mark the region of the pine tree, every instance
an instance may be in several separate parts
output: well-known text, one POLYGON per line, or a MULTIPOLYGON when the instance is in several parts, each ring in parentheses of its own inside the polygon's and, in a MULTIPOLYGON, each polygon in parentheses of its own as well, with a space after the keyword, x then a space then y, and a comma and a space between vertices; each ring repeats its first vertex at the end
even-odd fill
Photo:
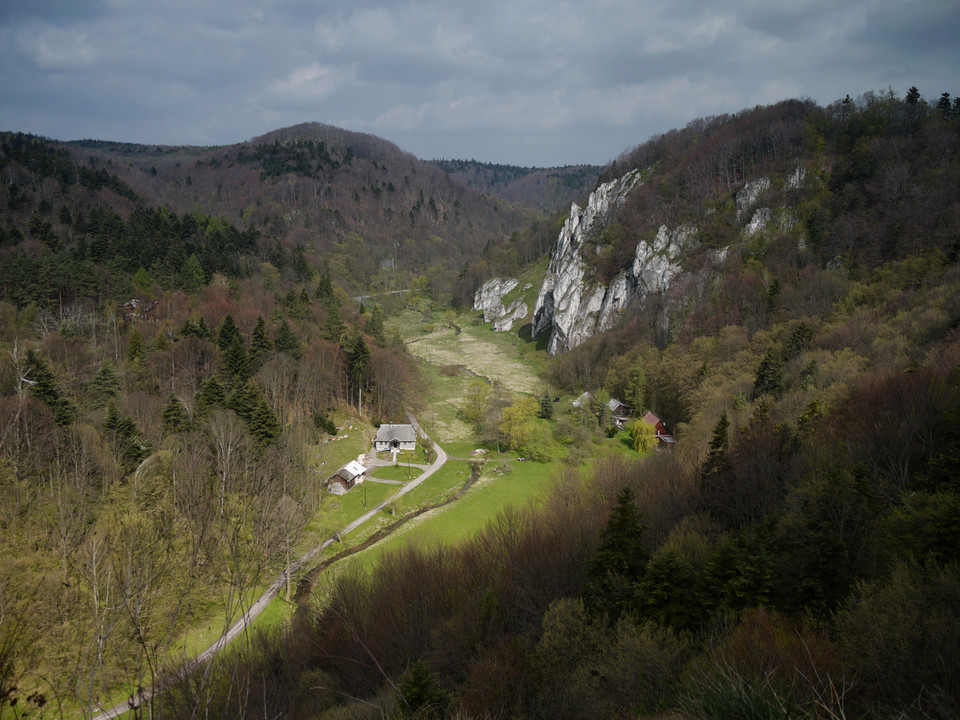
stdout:
POLYGON ((634 494, 630 486, 624 486, 618 494, 616 507, 601 534, 600 545, 588 568, 588 581, 585 590, 585 603, 596 612, 615 618, 630 610, 634 603, 637 583, 642 579, 650 554, 644 542, 645 527, 640 523, 640 516, 634 502, 634 494))
POLYGON ((28 378, 32 383, 29 390, 31 395, 49 407, 53 413, 55 422, 59 425, 65 426, 71 423, 77 416, 77 408, 68 399, 61 397, 54 375, 43 359, 32 350, 28 350, 25 360, 28 371, 28 378))
POLYGON ((138 331, 133 329, 129 339, 126 357, 128 364, 142 363, 145 358, 145 352, 142 339, 138 331))
POLYGON ((237 339, 243 340, 235 324, 231 314, 228 313, 222 320, 218 331, 217 344, 221 353, 225 352, 230 345, 237 339))
POLYGON ((120 380, 115 367, 112 362, 105 362, 98 370, 89 384, 87 389, 92 401, 93 407, 101 407, 109 401, 117 397, 120 392, 120 380))
POLYGON ((260 368, 272 349, 272 345, 267 334, 265 321, 262 315, 258 315, 256 323, 251 333, 249 358, 251 371, 254 372, 260 368))
POLYGON ((162 411, 162 424, 165 429, 174 432, 179 432, 188 429, 190 425, 190 418, 183 405, 175 396, 171 395, 168 400, 162 411))
POLYGON ((300 359, 301 355, 300 341, 291 329, 286 320, 283 320, 277 330, 275 335, 274 344, 278 351, 287 353, 296 359, 300 359))
POLYGON ((539 399, 539 407, 537 416, 542 419, 548 419, 552 418, 553 410, 553 402, 547 390, 545 389, 539 399))

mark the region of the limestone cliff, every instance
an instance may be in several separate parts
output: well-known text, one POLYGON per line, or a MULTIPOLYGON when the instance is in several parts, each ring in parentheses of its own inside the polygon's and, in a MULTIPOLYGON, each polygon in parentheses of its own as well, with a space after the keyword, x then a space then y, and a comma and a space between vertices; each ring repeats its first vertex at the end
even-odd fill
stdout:
POLYGON ((583 211, 574 203, 553 249, 547 275, 538 295, 534 313, 533 330, 535 335, 549 331, 548 353, 556 354, 577 346, 590 337, 613 326, 625 307, 654 293, 663 292, 680 268, 678 261, 681 250, 693 234, 690 228, 682 227, 671 230, 662 226, 652 242, 638 241, 633 264, 619 272, 608 285, 588 283, 585 279, 584 244, 598 220, 613 212, 640 180, 639 173, 634 171, 617 180, 600 185, 590 196, 583 211))
MULTIPOLYGON (((583 211, 574 203, 552 251, 548 271, 538 295, 533 318, 533 335, 550 332, 547 348, 550 354, 557 354, 576 347, 591 337, 614 326, 624 310, 630 306, 639 307, 652 295, 665 295, 672 286, 676 286, 674 301, 680 302, 679 295, 705 288, 714 272, 727 256, 728 249, 706 252, 707 262, 700 263, 697 274, 683 273, 683 261, 698 244, 697 228, 691 225, 681 225, 672 229, 662 224, 653 239, 638 238, 633 263, 623 269, 607 284, 592 282, 587 276, 590 233, 598 231, 598 223, 617 210, 627 195, 640 181, 639 173, 634 171, 617 180, 600 185, 590 196, 583 211)), ((770 179, 762 177, 744 184, 736 196, 736 218, 742 237, 747 238, 769 229, 785 232, 798 223, 796 213, 792 208, 772 208, 763 206, 772 186, 770 179)), ((805 180, 803 169, 799 168, 784 184, 788 187, 799 187, 805 180)))
POLYGON ((509 278, 493 278, 485 283, 476 291, 474 299, 474 310, 482 311, 484 322, 491 322, 495 331, 509 331, 518 320, 525 319, 529 312, 528 305, 521 299, 517 299, 504 307, 503 298, 520 283, 517 279, 509 278))

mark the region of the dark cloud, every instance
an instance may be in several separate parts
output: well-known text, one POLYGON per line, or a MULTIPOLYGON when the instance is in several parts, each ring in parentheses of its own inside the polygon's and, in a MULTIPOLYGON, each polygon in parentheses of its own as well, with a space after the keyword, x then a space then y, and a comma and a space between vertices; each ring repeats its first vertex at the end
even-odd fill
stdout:
POLYGON ((529 165, 607 162, 626 148, 693 119, 802 95, 826 103, 849 94, 917 86, 932 97, 954 89, 960 6, 952 0, 857 0, 839 5, 830 0, 799 0, 784 5, 761 0, 732 0, 722 5, 691 0, 569 0, 492 0, 488 3, 434 0, 232 0, 167 0, 163 4, 134 1, 8 0, 0 4, 1 127, 64 138, 86 136, 159 143, 230 143, 295 123, 314 120, 378 134, 423 157, 456 156, 529 165))

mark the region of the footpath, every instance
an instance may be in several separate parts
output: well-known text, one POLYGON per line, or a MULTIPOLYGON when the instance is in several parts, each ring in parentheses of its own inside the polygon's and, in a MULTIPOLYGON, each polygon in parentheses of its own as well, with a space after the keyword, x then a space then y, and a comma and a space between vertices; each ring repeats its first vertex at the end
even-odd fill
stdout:
MULTIPOLYGON (((345 535, 368 521, 397 499, 412 491, 444 465, 449 458, 439 445, 433 444, 437 457, 417 478, 405 484, 395 493, 289 564, 248 610, 223 633, 217 640, 182 667, 178 675, 189 673, 212 658, 243 632, 266 608, 285 586, 287 576, 295 574, 327 548, 345 535)), ((93 716, 92 720, 112 720, 140 707, 162 691, 164 685, 160 684, 154 688, 140 689, 125 701, 108 708, 93 716)), ((408 419, 420 437, 429 439, 414 416, 408 414, 408 419)))

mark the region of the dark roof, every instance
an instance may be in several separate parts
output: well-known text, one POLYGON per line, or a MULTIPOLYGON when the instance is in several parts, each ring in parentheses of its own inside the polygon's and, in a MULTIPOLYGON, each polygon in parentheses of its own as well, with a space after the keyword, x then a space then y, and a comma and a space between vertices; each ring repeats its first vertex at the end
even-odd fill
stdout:
POLYGON ((416 442, 416 432, 412 425, 408 424, 383 424, 378 429, 376 440, 377 443, 385 442, 388 443, 395 440, 401 442, 416 442))

